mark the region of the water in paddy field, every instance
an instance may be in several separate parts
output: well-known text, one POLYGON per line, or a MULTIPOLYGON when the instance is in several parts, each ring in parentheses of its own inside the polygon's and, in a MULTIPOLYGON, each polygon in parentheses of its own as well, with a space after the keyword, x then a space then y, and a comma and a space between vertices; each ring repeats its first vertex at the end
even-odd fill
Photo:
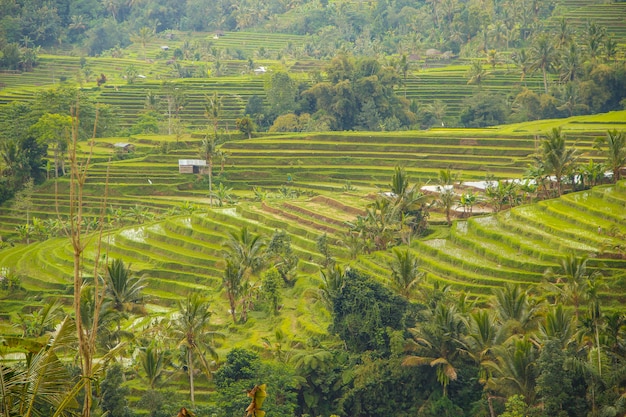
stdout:
POLYGON ((145 243, 145 238, 144 229, 143 227, 139 227, 137 228, 125 229, 120 232, 121 236, 133 241, 141 243, 145 243))
POLYGON ((218 211, 224 214, 229 216, 234 217, 240 218, 242 216, 237 212, 236 208, 232 208, 218 209, 214 211, 218 211))

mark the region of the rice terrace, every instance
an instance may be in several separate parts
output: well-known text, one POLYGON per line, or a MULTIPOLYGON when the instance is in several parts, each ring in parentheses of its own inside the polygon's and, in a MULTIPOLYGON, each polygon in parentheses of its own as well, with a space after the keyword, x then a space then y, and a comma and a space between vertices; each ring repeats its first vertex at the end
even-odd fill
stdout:
POLYGON ((39 2, 1 1, 0 34, 0 416, 281 416, 322 417, 435 416, 626 416, 626 94, 626 1, 531 1, 467 0, 387 1, 307 0, 284 1, 62 0, 39 2))

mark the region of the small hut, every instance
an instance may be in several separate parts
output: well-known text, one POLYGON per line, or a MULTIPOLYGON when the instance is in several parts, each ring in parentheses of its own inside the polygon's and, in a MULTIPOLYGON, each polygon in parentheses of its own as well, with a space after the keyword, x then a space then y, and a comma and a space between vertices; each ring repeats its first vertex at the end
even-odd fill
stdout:
POLYGON ((184 174, 197 174, 204 170, 207 165, 207 160, 200 160, 182 159, 178 161, 179 165, 179 173, 184 174))
POLYGON ((114 148, 117 152, 126 153, 134 151, 134 145, 130 143, 122 142, 118 142, 113 145, 114 148))

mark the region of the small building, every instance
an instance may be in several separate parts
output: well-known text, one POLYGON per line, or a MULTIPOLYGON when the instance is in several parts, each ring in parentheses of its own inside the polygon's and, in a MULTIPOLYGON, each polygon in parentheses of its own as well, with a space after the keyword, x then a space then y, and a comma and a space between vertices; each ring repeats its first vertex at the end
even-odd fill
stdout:
POLYGON ((169 50, 169 46, 165 45, 162 45, 161 48, 162 51, 167 51, 169 50))
POLYGON ((113 145, 114 148, 117 152, 121 152, 126 153, 134 151, 134 145, 130 143, 122 142, 118 142, 113 145))
POLYGON ((259 66, 258 68, 254 69, 254 74, 258 75, 265 74, 267 72, 267 68, 263 66, 259 66))
POLYGON ((207 165, 207 160, 200 160, 182 159, 177 162, 179 162, 179 173, 184 174, 199 174, 204 170, 207 165))

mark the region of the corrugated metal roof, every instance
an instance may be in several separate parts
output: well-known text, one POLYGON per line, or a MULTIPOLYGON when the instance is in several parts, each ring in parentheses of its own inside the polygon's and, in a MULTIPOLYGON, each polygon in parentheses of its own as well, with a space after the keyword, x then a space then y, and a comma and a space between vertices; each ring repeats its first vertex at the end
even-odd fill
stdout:
POLYGON ((180 159, 178 162, 180 167, 181 166, 204 166, 208 165, 206 160, 186 159, 180 159))

